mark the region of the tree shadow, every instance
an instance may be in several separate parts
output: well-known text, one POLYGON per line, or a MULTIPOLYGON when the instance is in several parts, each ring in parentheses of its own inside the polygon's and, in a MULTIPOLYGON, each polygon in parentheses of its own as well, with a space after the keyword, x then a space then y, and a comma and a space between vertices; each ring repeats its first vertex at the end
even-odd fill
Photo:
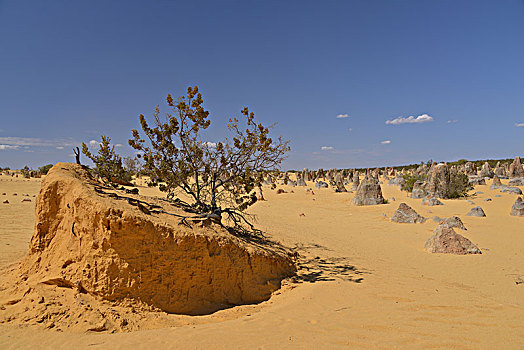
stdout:
POLYGON ((296 283, 314 283, 322 281, 334 281, 338 280, 357 283, 361 283, 364 279, 362 275, 370 273, 358 268, 350 263, 350 259, 346 257, 329 256, 332 250, 317 244, 309 245, 298 245, 293 249, 297 253, 297 274, 291 279, 296 283))

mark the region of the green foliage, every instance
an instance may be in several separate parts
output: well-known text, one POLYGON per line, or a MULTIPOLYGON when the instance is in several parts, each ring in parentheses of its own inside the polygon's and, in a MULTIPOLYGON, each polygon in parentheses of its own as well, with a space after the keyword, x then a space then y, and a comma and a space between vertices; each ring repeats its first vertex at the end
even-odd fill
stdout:
POLYGON ((401 190, 409 192, 412 192, 413 190, 414 183, 419 180, 424 180, 426 176, 416 175, 417 174, 412 175, 408 174, 404 174, 402 178, 406 181, 401 186, 401 190))
POLYGON ((115 151, 115 146, 110 146, 110 138, 104 135, 101 136, 102 141, 100 144, 99 149, 97 154, 92 154, 85 143, 82 143, 82 153, 92 161, 95 165, 94 171, 98 176, 104 180, 111 182, 122 184, 128 183, 131 179, 130 173, 126 171, 122 165, 122 159, 115 151))
POLYGON ((473 187, 469 182, 468 176, 463 173, 451 172, 450 177, 450 185, 448 190, 446 194, 445 193, 445 198, 450 199, 464 197, 466 197, 468 193, 473 187))
POLYGON ((41 175, 46 175, 48 172, 53 166, 53 164, 48 164, 38 168, 38 173, 41 175))
POLYGON ((220 217, 225 212, 236 226, 246 221, 240 213, 256 202, 255 188, 262 182, 264 172, 274 169, 280 165, 289 149, 288 142, 279 137, 276 141, 269 137, 269 129, 256 121, 254 113, 245 108, 240 113, 245 125, 241 127, 237 118, 230 118, 227 128, 232 134, 232 138, 215 143, 206 142, 202 135, 210 125, 209 112, 204 109, 202 96, 197 86, 188 88, 186 95, 175 101, 169 94, 166 99, 171 111, 161 119, 158 105, 153 115, 154 126, 150 126, 143 115, 138 116, 145 138, 141 136, 138 130, 132 130, 132 138, 128 143, 135 149, 141 152, 144 160, 143 169, 150 176, 152 185, 158 185, 160 190, 167 193, 168 198, 173 198, 177 191, 182 191, 192 199, 184 205, 186 210, 201 214, 212 213, 220 217))
POLYGON ((21 168, 21 173, 24 178, 30 178, 32 170, 26 165, 22 170, 21 168))

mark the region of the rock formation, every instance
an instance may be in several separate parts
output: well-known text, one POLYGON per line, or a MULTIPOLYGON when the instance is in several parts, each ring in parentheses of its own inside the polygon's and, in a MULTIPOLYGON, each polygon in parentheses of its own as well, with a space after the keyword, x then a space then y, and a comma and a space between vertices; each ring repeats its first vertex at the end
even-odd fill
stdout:
POLYGON ((358 188, 360 184, 360 180, 358 172, 355 172, 353 176, 353 184, 350 190, 352 191, 356 191, 358 188))
POLYGON ((479 206, 472 208, 466 215, 466 216, 481 217, 486 217, 486 215, 483 210, 480 206, 479 206))
POLYGON ((429 238, 425 244, 425 248, 428 252, 435 253, 443 253, 463 255, 470 254, 481 254, 480 249, 468 239, 461 235, 456 233, 453 228, 443 225, 438 225, 434 231, 434 235, 429 238))
POLYGON ((524 186, 524 177, 517 177, 510 179, 508 183, 508 186, 524 186))
POLYGON ((384 204, 385 201, 382 195, 382 191, 377 179, 371 176, 366 176, 363 180, 358 187, 357 192, 352 202, 358 206, 369 205, 373 205, 384 204))
POLYGON ((432 167, 432 172, 431 172, 427 187, 428 194, 440 198, 445 198, 449 190, 450 186, 450 172, 448 166, 444 163, 440 163, 432 167))
POLYGON ((422 204, 425 205, 430 206, 434 206, 443 205, 443 203, 435 197, 425 197, 424 199, 423 197, 422 204))
POLYGON ((520 197, 518 197, 513 205, 511 210, 510 215, 524 217, 524 202, 522 198, 520 197))
POLYGON ((481 169, 480 174, 478 174, 482 177, 488 177, 490 178, 494 176, 494 173, 490 166, 488 162, 485 162, 481 169))
POLYGON ((281 279, 294 274, 295 268, 286 250, 259 246, 233 236, 220 226, 201 219, 202 224, 179 225, 180 217, 186 213, 164 201, 133 195, 122 194, 95 181, 81 165, 68 163, 58 163, 49 172, 43 181, 36 205, 36 224, 28 256, 21 262, 20 271, 27 279, 26 284, 39 283, 58 284, 112 301, 127 299, 137 300, 167 312, 194 315, 205 314, 236 305, 257 303, 268 299, 273 291, 279 288, 281 279))
POLYGON ((296 185, 299 186, 307 186, 306 182, 305 181, 299 173, 297 173, 297 178, 296 185))
POLYGON ((418 180, 414 183, 411 195, 411 198, 424 198, 426 195, 427 194, 425 189, 426 185, 426 183, 420 180, 418 180))
POLYGON ((520 177, 524 177, 524 170, 519 156, 517 156, 511 164, 509 168, 509 177, 511 178, 520 177))
POLYGON ((418 213, 405 203, 400 203, 399 207, 395 212, 391 219, 392 222, 405 223, 424 223, 427 219, 418 214, 418 213))
POLYGON ((457 228, 463 230, 467 230, 462 221, 459 217, 455 216, 451 216, 453 217, 442 219, 441 219, 439 224, 442 226, 446 226, 452 228, 457 228))

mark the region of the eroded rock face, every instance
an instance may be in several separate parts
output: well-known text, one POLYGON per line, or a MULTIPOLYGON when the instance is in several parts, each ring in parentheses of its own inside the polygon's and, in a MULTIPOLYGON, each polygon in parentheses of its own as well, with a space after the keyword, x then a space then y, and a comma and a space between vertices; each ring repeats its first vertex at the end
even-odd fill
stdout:
POLYGON ((426 197, 427 192, 425 188, 426 187, 426 183, 420 180, 418 180, 414 183, 413 188, 411 195, 411 198, 422 198, 426 197))
POLYGON ((358 187, 356 195, 353 199, 353 203, 358 206, 369 205, 373 205, 384 204, 385 201, 382 195, 382 191, 377 179, 372 176, 366 176, 363 180, 358 187))
POLYGON ((443 253, 463 255, 470 254, 481 254, 480 249, 468 239, 461 235, 456 233, 452 228, 444 225, 440 225, 434 230, 434 234, 425 242, 425 249, 431 253, 443 253))
POLYGON ((467 230, 462 221, 458 216, 451 216, 453 217, 443 219, 440 221, 440 225, 443 226, 454 228, 457 228, 463 230, 467 230))
POLYGON ((480 174, 478 174, 482 177, 490 177, 490 178, 494 176, 494 173, 490 166, 488 162, 485 162, 481 169, 480 174))
POLYGON ((391 219, 392 222, 405 223, 423 223, 427 220, 420 215, 408 205, 405 203, 400 203, 399 207, 395 212, 391 219))
POLYGON ((427 185, 428 193, 432 195, 439 198, 444 198, 449 191, 450 183, 450 172, 448 167, 446 163, 441 163, 433 166, 430 178, 427 185))
POLYGON ((295 268, 285 249, 264 249, 230 235, 218 225, 210 224, 206 227, 179 225, 179 219, 162 211, 174 214, 184 214, 176 208, 162 201, 135 195, 122 196, 109 189, 101 189, 81 166, 68 163, 57 163, 50 171, 42 183, 36 206, 36 228, 30 244, 30 253, 21 264, 21 268, 31 281, 38 282, 57 278, 71 285, 80 286, 86 293, 115 301, 126 298, 139 300, 167 312, 193 315, 210 313, 230 306, 260 302, 269 298, 272 292, 279 288, 281 279, 293 275, 295 268))
POLYGON ((524 202, 522 198, 520 197, 518 197, 513 205, 511 210, 510 215, 524 217, 524 202))
POLYGON ((511 178, 520 177, 524 177, 524 169, 521 163, 521 161, 520 157, 517 156, 514 160, 510 165, 509 170, 509 177, 511 178))

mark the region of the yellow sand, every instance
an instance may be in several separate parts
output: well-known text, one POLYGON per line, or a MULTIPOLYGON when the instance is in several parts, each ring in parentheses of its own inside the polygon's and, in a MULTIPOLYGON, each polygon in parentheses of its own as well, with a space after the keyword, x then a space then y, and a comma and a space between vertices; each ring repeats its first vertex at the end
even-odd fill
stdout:
MULTIPOLYGON (((195 317, 171 315, 177 327, 118 334, 75 334, 0 324, 0 348, 85 348, 144 349, 167 348, 197 349, 216 348, 268 349, 285 348, 395 348, 524 349, 524 282, 524 218, 510 216, 509 212, 517 195, 500 193, 485 186, 476 186, 475 191, 485 192, 473 198, 474 205, 464 200, 443 200, 444 206, 427 207, 421 205, 421 200, 409 198, 395 186, 382 185, 385 198, 396 197, 390 204, 358 208, 349 204, 353 194, 313 188, 315 195, 307 195, 304 187, 277 186, 293 193, 278 194, 268 189, 263 192, 267 201, 255 204, 249 211, 258 214, 258 224, 274 238, 290 246, 298 246, 303 257, 301 275, 306 281, 297 284, 289 283, 267 302, 220 311, 212 315, 195 317), (394 224, 389 219, 401 202, 405 202, 425 217, 458 215, 469 230, 457 231, 479 246, 483 254, 463 256, 426 253, 422 247, 436 225, 430 218, 425 224, 394 224), (472 206, 480 205, 486 213, 486 218, 464 216, 472 206), (488 197, 493 199, 490 203, 482 200, 488 197)), ((0 176, 0 199, 8 198, 10 204, 0 204, 0 267, 16 261, 26 253, 34 222, 34 197, 31 203, 21 203, 21 193, 36 194, 39 187, 37 179, 29 181, 0 176)), ((141 194, 159 193, 154 189, 142 188, 141 194)))

